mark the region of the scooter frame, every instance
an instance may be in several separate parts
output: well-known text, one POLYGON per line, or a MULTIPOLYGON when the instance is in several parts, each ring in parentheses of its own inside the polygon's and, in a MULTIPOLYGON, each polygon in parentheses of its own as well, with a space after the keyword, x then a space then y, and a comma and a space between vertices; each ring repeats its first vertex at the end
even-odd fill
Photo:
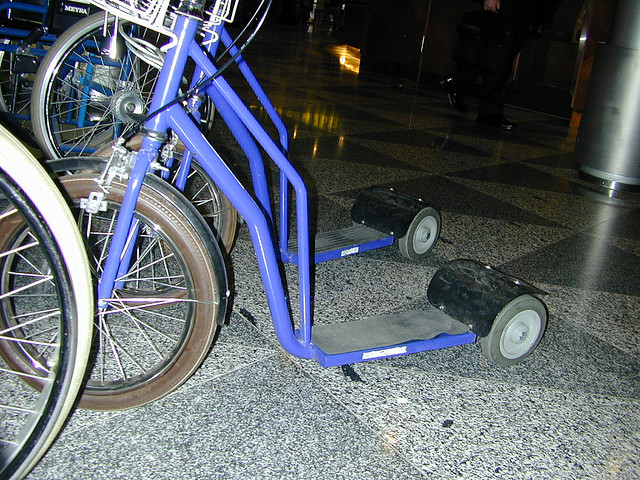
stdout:
MULTIPOLYGON (((278 340, 287 352, 301 358, 314 358, 323 366, 340 365, 472 343, 478 338, 472 321, 459 333, 438 333, 429 337, 393 337, 386 343, 377 338, 369 344, 356 342, 357 347, 325 348, 323 337, 329 327, 346 328, 344 323, 312 327, 312 263, 350 255, 359 252, 390 245, 394 240, 393 235, 382 235, 363 243, 347 245, 318 256, 311 250, 308 192, 303 178, 288 159, 288 132, 282 120, 223 26, 216 26, 204 36, 203 48, 196 39, 200 22, 190 11, 177 15, 173 28, 176 40, 168 50, 150 106, 150 115, 142 128, 142 146, 135 156, 111 244, 98 287, 98 307, 106 307, 117 279, 127 268, 126 240, 136 233, 132 215, 145 175, 154 167, 159 150, 167 139, 166 131, 172 130, 244 218, 250 234, 278 340), (175 101, 188 57, 209 82, 199 87, 214 103, 218 112, 248 158, 252 184, 252 193, 245 187, 204 135, 180 103, 175 101), (220 41, 228 47, 230 53, 278 131, 279 139, 274 141, 219 71, 213 60, 220 41), (295 263, 299 269, 299 321, 293 321, 280 267, 282 262, 295 263), (277 233, 270 201, 270 193, 265 166, 259 146, 279 170, 279 228, 277 233), (292 250, 289 240, 290 190, 295 194, 296 251, 292 250)), ((365 331, 372 323, 401 320, 435 322, 454 320, 442 306, 422 312, 387 316, 347 323, 365 331)), ((502 300, 506 303, 519 295, 538 290, 511 278, 497 282, 509 284, 504 290, 505 295, 488 310, 489 316, 499 314, 502 300)), ((180 164, 183 174, 189 170, 191 156, 180 164)))
MULTIPOLYGON (((150 108, 151 112, 160 111, 145 123, 142 145, 130 175, 129 185, 121 208, 112 243, 98 289, 99 305, 107 301, 120 270, 127 267, 120 262, 130 230, 135 204, 144 176, 150 168, 164 140, 162 133, 171 129, 198 159, 202 167, 234 205, 245 220, 251 236, 278 339, 287 352, 301 358, 314 358, 325 366, 335 365, 416 352, 473 342, 477 337, 471 332, 455 335, 440 335, 434 339, 409 341, 399 345, 379 346, 334 354, 326 354, 313 342, 311 300, 311 267, 313 255, 310 248, 308 202, 308 193, 303 179, 287 158, 288 136, 284 124, 252 74, 241 55, 235 59, 278 130, 280 137, 279 145, 273 140, 223 77, 215 75, 219 72, 209 56, 215 51, 214 41, 206 52, 195 40, 199 21, 179 14, 174 28, 178 39, 176 46, 168 50, 150 108), (204 75, 213 78, 205 90, 249 159, 254 199, 180 105, 173 104, 165 108, 177 96, 180 79, 188 57, 192 58, 204 75), (274 226, 264 163, 257 146, 258 143, 280 170, 280 249, 274 243, 274 226), (298 329, 293 328, 280 269, 280 261, 295 261, 299 268, 300 319, 298 329), (295 256, 288 248, 289 188, 294 190, 296 202, 297 250, 295 256)), ((394 238, 387 237, 371 244, 359 246, 358 251, 389 245, 394 238)), ((218 32, 224 44, 231 39, 221 26, 218 32)), ((336 252, 336 257, 344 256, 344 251, 356 252, 352 247, 336 252)), ((183 162, 180 168, 189 169, 188 162, 183 162)))

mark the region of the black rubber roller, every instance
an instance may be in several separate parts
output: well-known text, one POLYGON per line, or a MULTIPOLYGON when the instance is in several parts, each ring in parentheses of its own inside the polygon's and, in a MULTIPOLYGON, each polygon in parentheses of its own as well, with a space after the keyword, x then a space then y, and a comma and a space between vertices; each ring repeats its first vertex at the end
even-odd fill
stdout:
POLYGON ((490 267, 472 260, 460 259, 449 263, 439 269, 430 282, 427 293, 429 302, 451 317, 469 326, 472 332, 481 337, 487 336, 498 314, 514 299, 524 294, 540 294, 544 292, 523 281, 500 272, 490 267))

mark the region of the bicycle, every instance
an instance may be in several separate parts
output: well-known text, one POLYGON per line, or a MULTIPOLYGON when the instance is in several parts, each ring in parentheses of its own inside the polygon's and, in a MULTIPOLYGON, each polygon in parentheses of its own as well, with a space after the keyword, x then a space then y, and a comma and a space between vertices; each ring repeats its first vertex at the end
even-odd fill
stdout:
POLYGON ((135 36, 147 39, 147 48, 152 48, 159 36, 141 27, 124 23, 117 27, 105 26, 103 14, 88 15, 96 9, 83 0, 53 0, 40 3, 8 1, 0 2, 0 53, 0 111, 6 113, 5 120, 33 134, 37 144, 49 158, 72 155, 86 155, 93 152, 92 147, 125 133, 133 122, 130 116, 143 112, 155 80, 158 64, 151 65, 143 60, 150 57, 129 50, 120 39, 135 36), (82 102, 82 107, 74 111, 67 109, 64 115, 55 117, 57 127, 55 136, 48 127, 48 122, 42 119, 43 105, 33 108, 32 94, 50 93, 52 79, 38 85, 38 69, 48 70, 53 62, 60 63, 56 55, 68 53, 69 45, 76 49, 92 49, 102 61, 84 62, 77 58, 62 71, 69 81, 66 89, 81 92, 77 100, 82 102), (96 142, 91 142, 85 132, 93 127, 100 131, 96 142), (65 43, 58 42, 61 36, 65 39, 65 43))
POLYGON ((76 23, 56 40, 44 56, 33 80, 33 92, 30 109, 34 135, 40 147, 48 158, 55 158, 93 154, 98 147, 121 136, 125 136, 136 124, 136 117, 145 112, 162 62, 162 55, 155 45, 165 43, 160 34, 128 22, 117 22, 113 16, 106 20, 104 14, 96 13, 76 23))
MULTIPOLYGON (((266 96, 260 100, 280 138, 272 138, 221 74, 231 65, 247 68, 241 53, 257 30, 240 47, 231 40, 222 23, 232 20, 237 2, 219 0, 205 13, 202 1, 183 2, 172 12, 167 2, 131 3, 126 0, 95 0, 95 4, 111 13, 165 33, 172 38, 147 115, 141 127, 141 148, 135 152, 122 143, 101 166, 101 173, 80 173, 59 178, 83 226, 97 216, 106 216, 100 238, 110 238, 93 260, 98 276, 98 317, 103 343, 116 347, 101 350, 101 362, 112 367, 91 376, 81 401, 99 408, 130 407, 158 399, 183 384, 208 353, 218 326, 223 323, 229 294, 222 256, 197 214, 173 188, 158 179, 173 161, 172 154, 179 139, 198 160, 205 174, 216 184, 244 218, 249 230, 278 340, 287 352, 300 358, 314 358, 323 366, 341 365, 481 341, 485 354, 497 364, 519 363, 533 351, 545 331, 546 309, 532 294, 541 293, 535 287, 474 262, 454 261, 441 268, 431 281, 427 295, 434 308, 331 325, 312 325, 312 264, 398 243, 403 254, 414 261, 425 257, 435 245, 440 229, 440 214, 420 200, 380 187, 360 194, 352 210, 353 228, 316 237, 314 252, 309 234, 308 194, 304 181, 287 157, 288 139, 287 129, 266 96), (182 106, 193 96, 207 95, 247 156, 251 175, 251 185, 245 187, 182 106), (140 279, 140 252, 148 252, 162 244, 171 247, 171 259, 178 259, 179 269, 163 268, 162 288, 140 279), (179 310, 183 329, 172 332, 172 344, 159 352, 150 337, 177 327, 175 317, 167 324, 147 319, 155 309, 170 305, 179 310), (282 262, 298 265, 299 320, 293 321, 280 267, 282 262), (279 223, 277 228, 261 149, 279 170, 279 223), (180 93, 181 79, 189 57, 204 75, 188 92, 180 93), (116 317, 123 309, 132 316, 140 341, 132 340, 133 328, 116 331, 123 325, 116 317), (289 241, 290 191, 295 193, 296 241, 289 241), (127 361, 134 349, 137 357, 149 360, 149 364, 135 365, 127 361), (221 43, 230 57, 218 68, 224 56, 215 53, 221 43), (460 302, 456 295, 464 290, 468 302, 460 302)), ((262 13, 258 25, 265 19, 270 3, 261 2, 262 13)))
POLYGON ((0 478, 21 479, 38 461, 59 432, 72 407, 83 380, 90 350, 94 309, 92 281, 82 239, 64 199, 53 182, 25 147, 0 125, 0 263, 0 404, 0 478))
MULTIPOLYGON (((99 12, 83 18, 96 9, 83 0, 54 0, 31 4, 28 0, 24 2, 0 1, 0 38, 6 38, 0 45, 0 111, 5 112, 4 123, 25 141, 42 150, 46 158, 72 157, 96 154, 96 148, 129 132, 136 124, 135 117, 145 112, 163 56, 156 46, 162 44, 161 34, 125 21, 116 24, 112 16, 105 25, 104 13, 99 12)), ((189 172, 177 171, 171 180, 185 193, 201 212, 226 249, 230 249, 234 239, 237 214, 219 189, 202 176, 196 162, 189 172)), ((213 118, 213 111, 210 102, 204 102, 198 113, 202 128, 208 128, 213 118)), ((184 88, 189 87, 186 78, 184 88)))
POLYGON ((45 55, 47 47, 54 43, 58 35, 89 13, 89 4, 80 0, 54 0, 50 3, 25 0, 21 2, 6 0, 0 3, 0 66, 0 111, 9 114, 16 123, 24 126, 30 133, 29 116, 29 104, 32 91, 32 82, 41 58, 45 55))

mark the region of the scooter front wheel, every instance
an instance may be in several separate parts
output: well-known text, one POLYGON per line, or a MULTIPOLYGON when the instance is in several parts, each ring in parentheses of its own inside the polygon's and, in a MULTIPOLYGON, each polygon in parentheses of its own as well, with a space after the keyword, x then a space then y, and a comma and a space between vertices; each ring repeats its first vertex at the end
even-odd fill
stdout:
MULTIPOLYGON (((134 214, 135 234, 131 241, 132 251, 127 271, 121 274, 111 295, 97 313, 93 366, 80 401, 80 407, 103 410, 124 409, 145 404, 167 395, 184 383, 199 366, 209 351, 218 327, 224 321, 227 301, 227 279, 221 252, 209 228, 193 206, 167 183, 152 175, 147 175, 142 186, 134 214)), ((113 181, 104 200, 104 210, 90 214, 79 206, 96 188, 95 173, 80 173, 60 177, 60 184, 69 199, 85 241, 97 281, 102 270, 127 184, 118 180, 113 181)))
POLYGON ((481 346, 483 354, 494 363, 501 365, 511 365, 519 363, 531 354, 540 341, 545 331, 547 320, 547 312, 542 302, 534 297, 525 294, 517 297, 506 305, 497 315, 488 335, 480 339, 481 346))

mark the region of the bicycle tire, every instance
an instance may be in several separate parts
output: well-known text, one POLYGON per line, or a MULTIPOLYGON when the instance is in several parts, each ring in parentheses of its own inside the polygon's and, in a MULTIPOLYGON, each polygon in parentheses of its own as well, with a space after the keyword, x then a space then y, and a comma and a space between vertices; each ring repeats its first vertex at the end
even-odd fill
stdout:
MULTIPOLYGON (((229 255, 236 237, 238 216, 237 211, 233 205, 212 180, 208 176, 204 170, 197 162, 193 161, 191 170, 183 193, 189 202, 194 205, 206 222, 224 253, 229 255)), ((70 157, 48 161, 48 165, 51 171, 58 175, 64 175, 90 171, 101 172, 106 158, 99 156, 70 157)), ((97 153, 99 155, 107 153, 107 149, 100 148, 97 153)), ((175 169, 172 173, 174 177, 177 173, 175 169)), ((173 177, 169 182, 173 184, 173 177)), ((111 142, 108 145, 110 151, 111 142)))
POLYGON ((0 443, 0 478, 16 479, 24 477, 42 456, 61 428, 75 400, 83 379, 91 344, 91 333, 94 303, 88 264, 79 233, 65 201, 55 185, 25 147, 0 126, 0 202, 2 214, 0 218, 0 340, 0 374, 3 386, 0 403, 1 428, 0 443), (24 359, 46 363, 46 367, 35 374, 40 376, 40 390, 32 389, 27 385, 24 368, 16 369, 13 361, 6 362, 8 353, 12 354, 11 360, 24 359), (17 270, 25 270, 26 265, 32 276, 15 275, 17 270), (45 307, 50 308, 49 315, 42 315, 45 307), (37 291, 37 298, 29 297, 37 291))
MULTIPOLYGON (((98 313, 96 320, 97 342, 93 344, 97 355, 79 404, 83 408, 103 410, 125 409, 148 403, 169 394, 187 380, 200 365, 209 351, 218 328, 224 321, 228 294, 226 273, 220 249, 207 225, 192 205, 176 190, 167 183, 152 175, 146 175, 134 214, 142 233, 137 237, 136 252, 140 254, 132 259, 128 273, 119 278, 123 285, 114 291, 108 305, 98 313)), ((108 248, 108 239, 126 189, 126 183, 116 180, 109 187, 104 212, 89 214, 79 208, 80 201, 96 190, 95 173, 80 173, 60 177, 59 182, 70 200, 86 242, 90 261, 97 277, 108 248)))
MULTIPOLYGON (((98 146, 127 133, 138 123, 127 113, 127 106, 135 106, 133 114, 146 112, 158 73, 156 68, 142 61, 128 49, 124 49, 121 61, 110 60, 101 54, 104 20, 104 13, 96 13, 76 23, 61 35, 44 56, 34 80, 34 89, 30 107, 34 135, 44 153, 50 158, 92 154, 98 146)), ((150 36, 150 43, 161 44, 163 37, 159 34, 122 20, 119 26, 140 28, 138 36, 150 36)), ((112 25, 115 17, 110 17, 109 21, 112 25)))

